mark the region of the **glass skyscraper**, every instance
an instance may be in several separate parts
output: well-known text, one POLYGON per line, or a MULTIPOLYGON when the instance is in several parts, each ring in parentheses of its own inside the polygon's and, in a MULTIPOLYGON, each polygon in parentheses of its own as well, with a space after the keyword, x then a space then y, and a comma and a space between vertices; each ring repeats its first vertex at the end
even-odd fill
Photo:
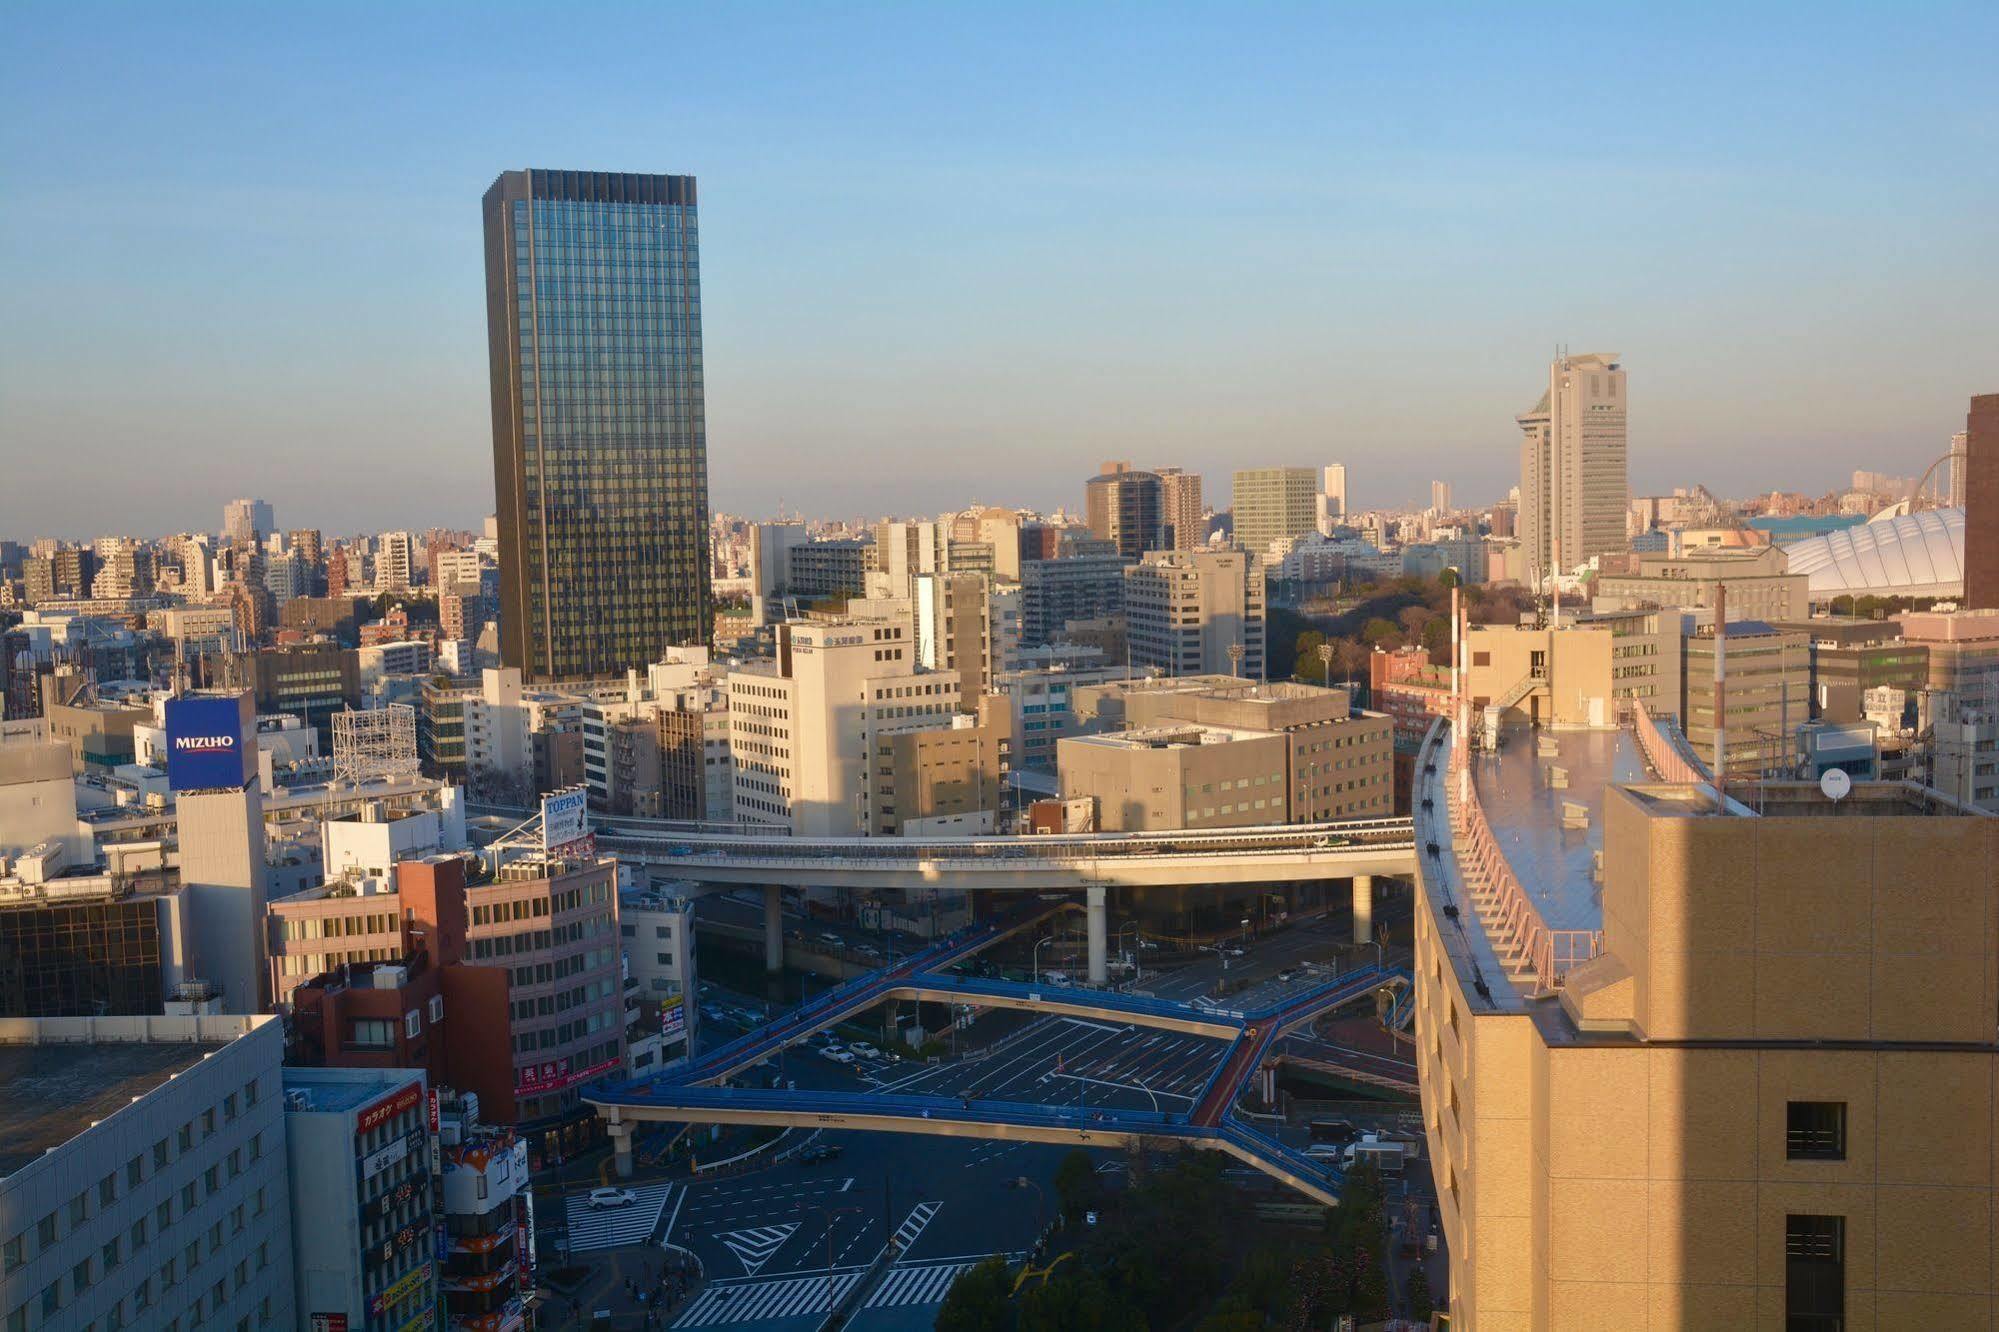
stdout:
POLYGON ((694 177, 534 170, 502 173, 483 199, 499 540, 501 658, 530 681, 615 677, 659 659, 669 645, 708 643, 712 624, 696 194, 694 177))

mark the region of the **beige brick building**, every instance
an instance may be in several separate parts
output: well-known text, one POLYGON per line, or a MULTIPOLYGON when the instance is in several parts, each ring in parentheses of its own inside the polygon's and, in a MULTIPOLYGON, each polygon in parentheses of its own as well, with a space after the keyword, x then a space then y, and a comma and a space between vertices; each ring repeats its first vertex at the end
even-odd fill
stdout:
POLYGON ((1415 922, 1416 1023, 1423 1114, 1452 1268, 1452 1326, 1471 1329, 1818 1328, 1988 1327, 1999 1314, 1999 1065, 1993 1027, 1999 1008, 1999 821, 1904 785, 1862 784, 1836 808, 1811 785, 1767 785, 1717 815, 1710 787, 1652 781, 1631 732, 1567 733, 1545 757, 1524 730, 1467 775, 1455 771, 1448 727, 1439 722, 1426 749, 1417 820, 1421 858, 1415 922))

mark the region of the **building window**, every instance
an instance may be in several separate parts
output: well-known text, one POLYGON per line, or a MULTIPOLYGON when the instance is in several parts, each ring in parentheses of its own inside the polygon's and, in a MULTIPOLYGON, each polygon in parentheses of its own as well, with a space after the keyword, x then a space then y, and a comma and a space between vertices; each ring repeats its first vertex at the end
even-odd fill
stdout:
POLYGON ((1787 1158, 1793 1160, 1841 1161, 1846 1159, 1846 1102, 1792 1101, 1787 1106, 1787 1158))
POLYGON ((1844 1243, 1844 1217, 1794 1214, 1787 1216, 1786 1243, 1786 1332, 1839 1332, 1843 1327, 1844 1243))

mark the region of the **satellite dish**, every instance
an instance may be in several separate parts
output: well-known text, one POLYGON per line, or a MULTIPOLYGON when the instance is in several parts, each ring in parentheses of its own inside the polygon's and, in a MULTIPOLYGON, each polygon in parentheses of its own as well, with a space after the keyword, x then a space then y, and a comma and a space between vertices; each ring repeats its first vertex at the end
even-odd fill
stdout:
POLYGON ((1852 779, 1846 771, 1836 768, 1830 768, 1820 778, 1819 785, 1822 792, 1829 800, 1837 803, 1850 794, 1852 787, 1852 779))

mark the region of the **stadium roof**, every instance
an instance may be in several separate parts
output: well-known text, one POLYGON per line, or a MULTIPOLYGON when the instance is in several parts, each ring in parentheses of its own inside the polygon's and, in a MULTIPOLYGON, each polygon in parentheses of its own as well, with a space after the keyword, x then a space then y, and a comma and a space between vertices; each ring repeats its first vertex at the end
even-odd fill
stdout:
POLYGON ((1879 519, 1784 546, 1790 573, 1809 575, 1809 594, 1814 601, 1828 600, 1836 596, 1869 594, 1917 597, 1957 597, 1963 595, 1964 512, 1961 508, 1939 508, 1879 519))

